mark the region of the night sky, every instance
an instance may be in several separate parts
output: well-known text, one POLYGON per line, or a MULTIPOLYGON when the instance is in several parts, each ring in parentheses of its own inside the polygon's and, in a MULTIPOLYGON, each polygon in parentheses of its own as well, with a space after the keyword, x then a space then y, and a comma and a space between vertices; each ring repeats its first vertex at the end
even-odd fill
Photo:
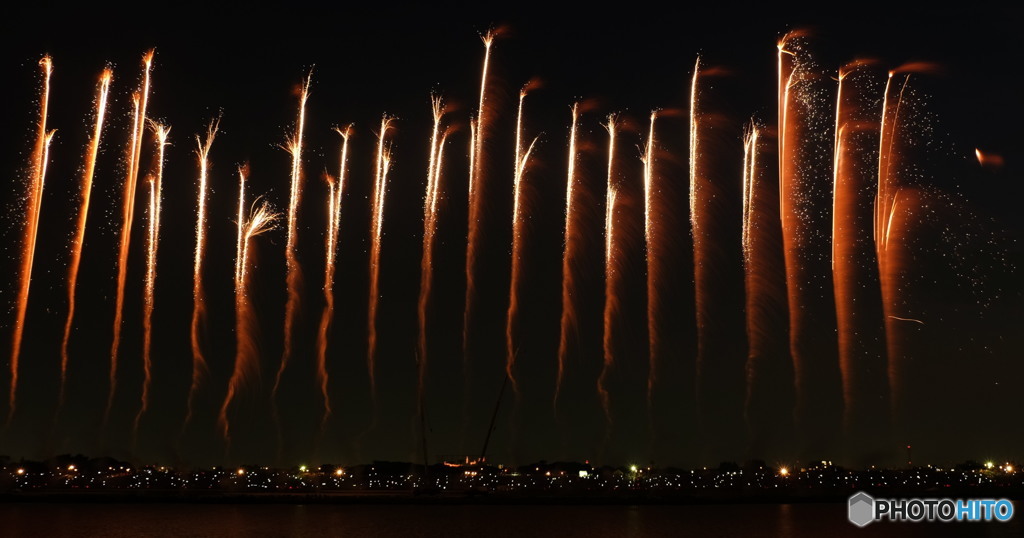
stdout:
MULTIPOLYGON (((162 6, 167 16, 131 18, 127 13, 62 12, 39 3, 3 19, 2 63, 7 101, 0 161, 8 179, 1 190, 0 263, 9 277, 0 290, 4 399, 23 231, 24 196, 38 111, 39 58, 50 53, 54 63, 49 126, 58 130, 51 148, 22 354, 16 414, 0 437, 0 453, 33 459, 71 452, 174 464, 339 462, 420 459, 415 350, 431 91, 444 96, 454 131, 447 140, 435 250, 426 410, 429 456, 479 454, 503 382, 510 267, 513 140, 518 89, 531 82, 523 117, 527 137, 540 136, 525 177, 521 312, 517 363, 520 394, 505 388, 487 454, 494 460, 520 464, 540 459, 692 465, 761 458, 774 463, 821 457, 853 464, 901 462, 908 443, 919 461, 1019 458, 1024 435, 1015 423, 1024 371, 1021 183, 1024 112, 1019 12, 855 14, 842 18, 727 7, 701 9, 684 19, 631 3, 620 13, 551 14, 535 7, 481 10, 454 7, 323 12, 297 4, 239 15, 225 7, 206 14, 162 6), (714 244, 736 263, 717 267, 718 338, 745 345, 739 199, 743 124, 753 116, 769 127, 776 125, 776 42, 788 30, 808 27, 816 60, 831 71, 857 57, 878 58, 887 69, 912 61, 934 62, 940 68, 920 78, 931 151, 919 164, 942 201, 907 242, 913 269, 906 281, 907 310, 925 322, 907 334, 912 409, 868 448, 837 433, 837 424, 807 424, 798 432, 780 418, 777 437, 763 446, 752 445, 742 417, 723 405, 709 415, 719 428, 699 423, 693 375, 697 345, 693 258, 688 212, 687 121, 690 77, 696 55, 711 75, 700 91, 714 125, 715 161, 736 172, 734 185, 722 191, 725 218, 714 244), (262 195, 279 211, 288 211, 290 155, 281 148, 294 128, 298 88, 310 72, 298 248, 303 292, 293 354, 274 407, 269 395, 281 356, 285 295, 284 226, 255 240, 254 296, 260 328, 262 376, 232 407, 232 445, 227 451, 215 421, 235 356, 233 280, 238 164, 249 163, 249 196, 262 195), (147 188, 140 180, 128 273, 118 387, 109 421, 104 428, 124 160, 141 55, 156 47, 148 114, 172 127, 166 162, 154 325, 152 400, 133 442, 142 378, 142 305, 147 188), (662 289, 665 362, 649 408, 646 400, 647 332, 640 151, 651 109, 660 109, 658 166, 666 253, 662 289), (611 425, 606 425, 595 388, 602 361, 604 191, 607 135, 600 124, 610 112, 621 112, 620 164, 623 280, 616 336, 620 359, 611 375, 611 425), (466 241, 469 120, 476 107, 483 48, 478 35, 498 28, 491 64, 493 124, 486 151, 477 306, 467 363, 462 352, 466 241), (579 328, 556 413, 554 395, 559 331, 569 106, 582 101, 580 174, 585 202, 578 284, 579 328), (109 61, 115 70, 82 259, 65 407, 57 413, 60 339, 66 314, 66 275, 83 155, 91 128, 96 77, 109 61), (210 368, 191 423, 183 427, 191 370, 189 338, 197 178, 194 137, 222 112, 221 130, 212 146, 206 269, 208 320, 204 345, 210 368), (342 216, 329 361, 333 415, 319 432, 322 403, 313 378, 322 296, 327 187, 321 176, 337 173, 340 138, 331 128, 354 123, 342 216), (376 402, 369 393, 366 360, 370 203, 376 131, 383 112, 396 116, 382 241, 376 402), (982 168, 974 158, 974 149, 1003 156, 1002 168, 982 168)), ((724 401, 743 399, 739 380, 704 391, 724 401)), ((141 169, 150 170, 154 145, 147 135, 141 169)))

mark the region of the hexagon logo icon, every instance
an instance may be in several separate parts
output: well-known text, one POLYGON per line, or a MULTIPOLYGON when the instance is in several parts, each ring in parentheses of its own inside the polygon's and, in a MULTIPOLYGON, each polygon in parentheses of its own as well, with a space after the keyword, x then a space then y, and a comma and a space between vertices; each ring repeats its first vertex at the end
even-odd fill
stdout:
POLYGON ((874 513, 874 498, 863 492, 860 492, 850 497, 848 503, 848 520, 859 527, 863 527, 870 523, 874 520, 873 511, 874 513))

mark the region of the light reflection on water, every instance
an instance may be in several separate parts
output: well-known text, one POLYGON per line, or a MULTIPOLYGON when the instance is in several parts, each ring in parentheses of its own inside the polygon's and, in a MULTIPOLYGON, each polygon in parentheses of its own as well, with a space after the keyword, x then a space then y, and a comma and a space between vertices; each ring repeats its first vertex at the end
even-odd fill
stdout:
POLYGON ((311 537, 334 536, 508 537, 541 536, 604 538, 626 536, 671 536, 826 537, 864 536, 867 529, 874 536, 1024 536, 1020 516, 1008 522, 871 524, 863 531, 846 521, 845 505, 832 503, 780 504, 657 505, 629 506, 625 505, 335 504, 214 504, 164 503, 115 504, 95 503, 7 503, 0 506, 0 536, 108 536, 114 538, 144 536, 311 537))

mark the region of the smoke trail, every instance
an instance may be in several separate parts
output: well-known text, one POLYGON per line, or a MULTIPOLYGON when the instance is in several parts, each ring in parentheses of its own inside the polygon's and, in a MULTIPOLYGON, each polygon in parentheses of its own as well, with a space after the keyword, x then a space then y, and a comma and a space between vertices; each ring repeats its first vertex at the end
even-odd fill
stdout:
POLYGON ((133 96, 133 126, 131 144, 128 149, 127 176, 124 184, 123 197, 123 220, 120 233, 120 243, 118 261, 118 276, 110 367, 108 397, 103 422, 107 423, 116 391, 118 357, 123 316, 124 291, 131 235, 131 228, 134 216, 134 208, 141 150, 145 125, 153 55, 155 51, 152 49, 143 56, 144 80, 141 95, 137 91, 133 96))
MULTIPOLYGON (((305 106, 308 98, 311 79, 310 73, 302 87, 299 102, 298 121, 294 135, 287 145, 292 158, 286 253, 287 275, 286 279, 288 292, 284 325, 284 349, 271 394, 271 399, 276 402, 276 395, 285 369, 292 355, 293 328, 300 301, 301 270, 297 258, 297 222, 299 203, 301 195, 302 169, 302 141, 305 119, 305 106)), ((277 409, 275 404, 275 415, 277 409)))
POLYGON ((618 299, 615 294, 617 275, 616 269, 615 232, 616 201, 618 188, 614 173, 616 131, 618 120, 616 114, 610 114, 604 126, 609 134, 605 226, 605 299, 604 303, 603 364, 597 383, 598 393, 607 424, 612 424, 609 395, 607 388, 608 378, 611 369, 614 365, 614 344, 612 336, 614 322, 618 312, 618 299))
POLYGON ((379 287, 380 257, 385 197, 387 184, 387 176, 390 166, 390 145, 385 143, 387 133, 393 119, 385 114, 382 119, 378 138, 378 142, 372 212, 372 243, 370 261, 370 289, 368 319, 368 348, 367 363, 371 394, 375 398, 376 393, 375 364, 377 341, 377 331, 376 322, 379 297, 379 287))
POLYGON ((321 431, 332 411, 328 391, 328 374, 326 366, 327 350, 329 342, 329 331, 334 317, 334 293, 333 289, 336 259, 340 228, 341 205, 347 171, 347 158, 349 137, 352 129, 351 125, 343 129, 336 129, 342 138, 339 174, 336 180, 328 174, 327 179, 329 188, 328 207, 328 223, 326 243, 325 274, 324 292, 325 304, 321 318, 318 334, 317 377, 319 382, 324 408, 321 420, 321 431))
POLYGON ((16 396, 18 381, 18 366, 32 273, 41 204, 50 143, 55 131, 47 132, 46 126, 52 69, 52 59, 48 56, 44 56, 39 63, 44 75, 40 113, 36 140, 32 156, 32 176, 29 181, 26 198, 27 210, 25 225, 25 235, 19 292, 17 298, 17 310, 10 363, 11 376, 7 422, 9 424, 15 412, 16 396))
POLYGON ((832 450, 842 419, 842 385, 837 349, 834 299, 831 266, 829 257, 831 216, 832 151, 835 147, 830 110, 834 99, 832 81, 814 61, 807 49, 806 40, 796 33, 789 33, 778 44, 780 87, 779 148, 780 206, 785 254, 790 322, 790 346, 795 370, 797 423, 807 437, 809 450, 832 450))
POLYGON ((417 355, 418 379, 418 405, 421 418, 424 413, 425 387, 429 355, 427 330, 428 312, 433 276, 433 247, 436 230, 437 204, 441 176, 443 146, 447 132, 441 133, 441 122, 445 113, 445 108, 441 98, 433 95, 432 101, 433 125, 430 142, 430 149, 425 190, 423 222, 424 230, 421 265, 421 276, 418 303, 418 351, 417 355))
POLYGON ((652 212, 655 197, 658 190, 655 184, 654 166, 656 146, 655 141, 655 123, 658 111, 651 111, 649 130, 646 146, 642 158, 644 166, 644 231, 646 247, 647 281, 647 302, 649 357, 649 365, 647 385, 647 397, 648 413, 652 413, 652 399, 654 387, 657 380, 658 364, 661 356, 660 339, 658 323, 659 305, 658 281, 659 273, 659 254, 654 229, 654 219, 652 212))
POLYGON ((219 117, 208 124, 205 140, 196 137, 197 148, 196 152, 199 166, 199 187, 197 198, 196 246, 194 253, 193 288, 193 308, 190 333, 192 354, 192 368, 191 381, 184 424, 186 425, 190 422, 193 412, 194 399, 203 380, 209 371, 202 349, 200 334, 205 323, 206 314, 205 293, 203 278, 203 263, 205 255, 206 203, 209 162, 207 158, 219 126, 219 117))
POLYGON ((92 185, 109 92, 109 87, 112 77, 112 69, 108 67, 101 73, 97 90, 95 124, 86 154, 84 171, 81 184, 81 199, 75 235, 72 241, 67 285, 68 299, 68 311, 61 348, 61 376, 57 410, 61 410, 64 400, 69 358, 68 347, 73 325, 78 274, 81 258, 91 196, 92 185))
POLYGON ((832 254, 840 362, 845 407, 843 420, 848 442, 863 442, 884 429, 883 423, 888 411, 888 398, 885 374, 884 326, 876 256, 872 236, 872 207, 877 189, 878 155, 881 118, 882 72, 865 61, 856 61, 839 70, 835 125, 832 254))
POLYGON ((133 423, 133 438, 137 436, 140 420, 148 409, 149 395, 152 378, 151 350, 152 346, 152 316, 155 304, 155 286, 159 237, 161 202, 161 185, 163 172, 165 148, 170 128, 157 123, 151 123, 157 138, 157 169, 155 175, 148 176, 150 184, 149 212, 150 218, 147 245, 147 268, 144 295, 144 315, 143 319, 144 335, 143 362, 144 377, 141 398, 141 405, 133 423))
POLYGON ((485 47, 479 99, 476 120, 471 122, 470 172, 468 186, 468 230, 466 264, 466 291, 463 327, 463 356, 464 366, 468 365, 470 353, 470 325, 473 319, 477 293, 475 283, 477 268, 477 251, 484 239, 479 229, 480 207, 482 203, 480 194, 483 172, 483 156, 484 143, 488 135, 490 123, 486 100, 488 71, 489 63, 495 32, 489 31, 481 37, 485 47))
POLYGON ((240 239, 237 244, 235 283, 236 351, 233 372, 229 380, 228 389, 219 413, 218 421, 225 441, 230 447, 230 425, 228 417, 228 409, 236 395, 260 377, 258 339, 259 332, 255 309, 249 296, 250 253, 251 239, 274 228, 279 215, 273 211, 267 203, 258 199, 254 202, 248 219, 243 219, 245 200, 244 194, 246 177, 246 170, 239 168, 239 184, 238 235, 240 239))
POLYGON ((573 270, 579 247, 576 229, 580 226, 576 206, 580 201, 574 202, 574 195, 578 186, 576 168, 578 157, 577 138, 579 103, 575 102, 571 108, 572 121, 569 135, 566 192, 566 203, 563 258, 562 269, 562 284, 560 332, 558 355, 558 367, 553 404, 556 410, 565 374, 568 358, 569 337, 578 332, 575 291, 576 280, 573 270))
POLYGON ((524 151, 522 136, 523 104, 528 90, 524 88, 520 91, 515 140, 515 159, 513 180, 514 196, 512 222, 512 253, 509 306, 507 314, 506 337, 506 374, 511 382, 514 391, 518 396, 519 392, 518 383, 514 374, 515 359, 518 352, 517 345, 517 333, 519 313, 519 296, 522 292, 521 285, 521 278, 522 266, 521 259, 523 219, 521 213, 523 179, 524 171, 537 138, 536 137, 524 151))

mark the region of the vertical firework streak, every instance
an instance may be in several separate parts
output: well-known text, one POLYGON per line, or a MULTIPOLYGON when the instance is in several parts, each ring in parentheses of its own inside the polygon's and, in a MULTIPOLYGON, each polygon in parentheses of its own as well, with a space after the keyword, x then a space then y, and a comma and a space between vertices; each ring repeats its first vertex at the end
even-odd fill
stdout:
MULTIPOLYGON (((292 355, 293 336, 293 328, 300 301, 301 270, 297 257, 297 222, 302 182, 302 142, 305 119, 305 110, 312 75, 308 75, 300 93, 298 121, 294 135, 286 146, 292 157, 286 253, 287 275, 286 279, 288 292, 284 325, 284 349, 271 393, 271 400, 276 401, 276 395, 279 388, 282 376, 292 355)), ((274 408, 276 414, 276 403, 274 408)))
POLYGON ((225 440, 230 446, 230 424, 228 416, 229 407, 240 391, 259 378, 260 373, 257 340, 258 329, 254 309, 249 294, 250 254, 251 240, 262 233, 273 229, 279 216, 265 203, 257 199, 252 208, 248 219, 244 219, 246 171, 240 168, 239 175, 238 239, 236 256, 235 285, 236 345, 234 369, 230 378, 225 399, 219 411, 218 422, 225 440))
POLYGON ((30 287, 42 197, 50 144, 54 131, 47 132, 46 126, 52 69, 52 59, 46 55, 39 62, 44 78, 37 135, 31 162, 32 175, 29 182, 26 200, 27 208, 19 292, 17 298, 17 309, 10 363, 11 379, 9 393, 8 424, 12 418, 15 410, 19 360, 30 287))
POLYGON ((615 234, 615 224, 617 193, 618 188, 614 171, 616 132, 618 120, 616 114, 608 115, 605 127, 609 135, 605 227, 605 288, 603 344, 603 364, 597 383, 597 391, 607 424, 612 422, 608 386, 608 377, 614 364, 614 354, 613 327, 618 308, 618 299, 615 294, 617 273, 616 269, 615 234))
POLYGON ((336 181, 332 176, 327 177, 329 189, 328 206, 328 223, 326 245, 324 293, 325 305, 322 313, 318 335, 317 375, 324 407, 321 419, 321 428, 323 428, 332 411, 331 409, 328 388, 328 374, 326 364, 330 328, 333 321, 334 311, 334 276, 340 228, 341 205, 347 171, 347 158, 349 137, 351 132, 351 125, 343 129, 335 129, 342 137, 339 173, 336 181))
POLYGON ((203 263, 205 255, 206 204, 209 163, 207 158, 219 126, 219 118, 209 123, 205 139, 196 137, 197 148, 196 152, 199 166, 199 186, 197 198, 196 244, 194 254, 193 281, 193 307, 190 333, 192 354, 192 370, 185 422, 187 425, 192 418, 194 399, 202 382, 208 371, 208 367, 202 349, 201 334, 206 318, 205 290, 203 276, 203 263))
POLYGON ((125 181, 123 193, 123 219, 120 235, 120 243, 118 261, 118 275, 110 366, 108 398, 104 414, 104 425, 108 420, 116 391, 118 357, 123 316, 124 291, 126 276, 132 224, 134 216, 134 207, 142 142, 145 126, 152 62, 154 50, 150 50, 143 56, 144 78, 141 95, 137 92, 133 97, 134 112, 131 145, 128 150, 127 176, 125 181))
POLYGON ((881 119, 881 73, 865 61, 856 61, 840 68, 836 104, 833 190, 832 265, 834 278, 840 366, 842 375, 844 402, 844 427, 850 439, 865 439, 867 435, 881 430, 879 419, 888 412, 885 375, 884 328, 875 249, 872 239, 872 207, 877 190, 878 143, 881 119))
POLYGON ((133 434, 137 435, 140 422, 148 408, 150 387, 152 382, 152 364, 151 360, 152 338, 152 319, 155 303, 155 287, 160 223, 161 201, 161 187, 165 148, 170 128, 153 122, 157 145, 157 168, 155 174, 148 177, 150 184, 149 213, 150 218, 147 242, 147 267, 144 294, 144 302, 143 325, 144 331, 143 364, 144 377, 141 398, 141 404, 133 425, 133 434))
POLYGON ((655 123, 658 112, 652 110, 646 146, 642 156, 644 167, 644 230, 646 249, 647 281, 648 352, 649 364, 647 387, 647 398, 648 412, 652 412, 652 396, 657 377, 658 364, 661 354, 658 322, 658 264, 659 260, 654 229, 654 221, 652 210, 657 190, 655 184, 654 166, 655 156, 655 123))
POLYGON ((80 193, 81 199, 75 235, 72 241, 67 285, 68 301, 68 312, 61 347, 61 375, 58 402, 58 410, 62 407, 65 395, 68 361, 69 363, 68 347, 74 320, 77 279, 81 259, 86 226, 90 204, 92 185, 105 114, 112 74, 112 69, 108 67, 101 73, 96 100, 96 110, 94 130, 87 149, 80 193))
POLYGON ((518 395, 519 389, 514 370, 516 356, 518 351, 517 332, 519 313, 519 298, 521 283, 522 264, 520 259, 522 254, 522 238, 524 222, 521 214, 522 206, 523 174, 536 141, 536 137, 524 151, 522 135, 523 104, 528 91, 524 88, 520 91, 515 139, 515 159, 513 181, 512 250, 509 307, 508 307, 506 327, 506 375, 512 383, 513 390, 518 395))
POLYGON ((569 352, 569 338, 578 330, 576 309, 575 286, 576 280, 572 270, 578 254, 578 244, 576 228, 580 225, 576 222, 577 216, 574 195, 578 186, 576 167, 578 158, 577 143, 577 134, 579 111, 579 102, 571 106, 572 121, 569 134, 566 191, 566 202, 563 257, 562 264, 562 283, 560 333, 557 376, 553 403, 556 409, 566 370, 569 352))
POLYGON ((375 167, 375 178, 373 196, 371 233, 370 280, 370 287, 368 317, 368 343, 367 364, 371 395, 375 398, 376 393, 375 360, 377 348, 377 314, 379 299, 380 258, 387 179, 387 175, 390 167, 390 145, 386 143, 386 136, 393 118, 386 115, 382 119, 378 138, 377 157, 375 167))
POLYGON ((834 133, 830 111, 834 86, 808 52, 806 41, 799 33, 789 33, 778 44, 780 107, 779 128, 780 212, 783 234, 790 322, 790 347, 795 372, 797 423, 809 437, 809 449, 826 449, 838 433, 843 413, 842 384, 837 350, 834 295, 829 249, 830 245, 831 205, 832 161, 830 153, 834 148, 834 133))
POLYGON ((747 128, 744 139, 742 226, 742 249, 743 255, 747 346, 746 365, 746 389, 744 414, 751 437, 751 450, 756 453, 767 448, 766 443, 779 442, 792 435, 790 416, 792 412, 792 369, 788 363, 788 334, 787 301, 784 260, 779 215, 778 191, 774 184, 772 152, 763 151, 762 128, 752 121, 747 128))
POLYGON ((485 107, 486 101, 488 71, 490 56, 495 35, 492 30, 480 37, 485 47, 478 108, 476 120, 471 122, 470 172, 468 186, 468 230, 466 262, 466 289, 463 331, 463 360, 465 366, 469 358, 470 325, 473 318, 473 310, 476 300, 475 276, 477 269, 477 249, 482 240, 479 229, 480 206, 482 202, 479 194, 482 180, 484 143, 487 137, 489 124, 488 111, 485 107))
POLYGON ((442 157, 445 134, 441 132, 441 124, 445 111, 441 97, 433 96, 432 101, 433 125, 430 142, 430 149, 425 190, 423 223, 424 230, 421 265, 421 277, 418 302, 418 351, 417 355, 418 381, 418 404, 420 417, 424 414, 425 387, 429 354, 427 328, 429 303, 433 277, 433 247, 436 230, 437 204, 441 174, 442 157))
POLYGON ((898 205, 900 201, 902 161, 898 145, 902 127, 901 107, 910 78, 910 74, 902 74, 903 80, 894 84, 895 72, 891 71, 885 87, 881 117, 881 133, 879 144, 878 186, 874 209, 874 234, 881 289, 888 358, 888 374, 892 411, 899 424, 904 405, 903 396, 904 381, 901 376, 904 358, 898 337, 900 330, 898 322, 905 320, 898 315, 895 308, 900 298, 898 279, 900 271, 897 247, 890 250, 890 239, 898 205))

